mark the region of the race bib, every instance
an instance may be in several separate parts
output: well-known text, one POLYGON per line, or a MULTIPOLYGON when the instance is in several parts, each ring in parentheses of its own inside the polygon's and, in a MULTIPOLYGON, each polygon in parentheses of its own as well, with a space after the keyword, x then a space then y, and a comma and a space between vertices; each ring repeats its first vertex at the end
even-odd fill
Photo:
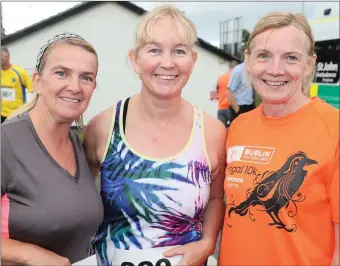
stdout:
POLYGON ((115 249, 113 253, 112 260, 112 266, 174 266, 178 265, 182 258, 182 256, 176 256, 167 258, 162 254, 167 250, 180 246, 172 246, 170 247, 165 247, 153 248, 138 250, 140 249, 129 250, 115 249))
MULTIPOLYGON (((128 250, 114 249, 107 255, 112 256, 112 261, 110 266, 177 266, 182 259, 182 256, 176 256, 167 258, 163 256, 163 253, 168 250, 180 246, 172 246, 170 247, 166 247, 154 248, 139 250, 140 249, 128 250)), ((100 265, 100 259, 96 260, 96 255, 87 258, 81 261, 74 263, 73 266, 79 266, 100 265)))
POLYGON ((180 246, 173 246, 169 247, 164 247, 144 249, 140 250, 141 249, 128 250, 118 249, 114 249, 112 253, 112 261, 111 266, 174 266, 178 265, 182 258, 182 256, 176 256, 167 258, 162 254, 167 250, 180 246))
POLYGON ((95 266, 98 265, 96 258, 96 255, 92 255, 94 256, 91 256, 85 259, 72 264, 74 266, 93 266, 91 265, 95 266))
POLYGON ((16 93, 15 89, 3 87, 1 89, 1 99, 9 101, 13 101, 16 100, 16 93))

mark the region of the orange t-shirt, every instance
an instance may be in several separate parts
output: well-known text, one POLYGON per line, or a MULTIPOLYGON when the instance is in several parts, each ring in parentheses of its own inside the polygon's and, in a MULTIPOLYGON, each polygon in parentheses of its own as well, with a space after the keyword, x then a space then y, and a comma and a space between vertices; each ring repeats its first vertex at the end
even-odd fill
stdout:
POLYGON ((224 186, 227 201, 227 205, 220 249, 219 265, 330 265, 335 247, 334 223, 339 223, 339 110, 330 106, 317 97, 294 113, 283 117, 273 118, 265 117, 262 112, 263 105, 250 112, 240 115, 232 124, 228 133, 227 144, 227 165, 224 186))
POLYGON ((225 74, 221 75, 218 79, 217 83, 218 87, 218 96, 219 102, 218 109, 224 109, 229 108, 230 105, 227 98, 227 87, 229 82, 231 71, 229 71, 225 74))

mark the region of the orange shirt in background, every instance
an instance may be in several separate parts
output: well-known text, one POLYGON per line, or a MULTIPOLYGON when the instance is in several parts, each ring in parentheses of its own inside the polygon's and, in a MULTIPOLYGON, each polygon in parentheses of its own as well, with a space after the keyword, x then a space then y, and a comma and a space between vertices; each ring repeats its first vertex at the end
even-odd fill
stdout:
POLYGON ((339 223, 339 111, 317 97, 296 112, 283 117, 265 117, 262 112, 263 105, 250 112, 240 115, 232 124, 228 133, 227 144, 227 165, 224 185, 227 201, 227 205, 220 250, 219 265, 330 265, 335 248, 334 223, 339 223))
POLYGON ((229 108, 230 105, 227 98, 227 85, 228 85, 231 73, 231 71, 229 71, 225 74, 221 75, 218 79, 217 83, 218 87, 218 97, 219 101, 218 108, 219 110, 229 108))

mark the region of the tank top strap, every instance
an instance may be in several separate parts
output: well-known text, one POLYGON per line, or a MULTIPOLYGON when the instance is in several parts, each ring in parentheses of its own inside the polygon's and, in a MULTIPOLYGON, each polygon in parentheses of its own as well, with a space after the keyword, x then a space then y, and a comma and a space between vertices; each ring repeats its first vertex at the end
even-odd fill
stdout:
POLYGON ((115 115, 113 131, 115 134, 113 135, 116 135, 118 133, 120 136, 120 112, 122 111, 123 107, 123 102, 126 100, 121 100, 117 102, 115 112, 114 116, 115 115))
POLYGON ((106 146, 101 162, 102 163, 104 162, 111 150, 117 148, 115 147, 117 142, 120 142, 121 138, 120 129, 120 111, 122 107, 123 100, 119 100, 121 101, 118 101, 115 108, 112 112, 112 119, 110 129, 109 137, 108 137, 106 146))
POLYGON ((201 110, 195 105, 193 105, 194 109, 195 117, 194 115, 195 119, 194 117, 195 121, 194 122, 195 124, 195 128, 196 132, 201 131, 203 121, 202 118, 203 114, 201 110))
POLYGON ((211 170, 211 166, 206 146, 205 136, 204 127, 204 115, 202 111, 196 105, 192 105, 194 106, 194 114, 195 114, 193 130, 193 139, 189 148, 190 150, 194 150, 196 154, 201 154, 206 160, 209 167, 209 170, 211 170))
POLYGON ((195 144, 196 145, 202 145, 203 148, 205 146, 204 137, 204 126, 203 117, 203 113, 196 105, 192 105, 194 106, 194 115, 195 113, 194 120, 194 128, 193 126, 194 134, 194 138, 196 139, 195 144))

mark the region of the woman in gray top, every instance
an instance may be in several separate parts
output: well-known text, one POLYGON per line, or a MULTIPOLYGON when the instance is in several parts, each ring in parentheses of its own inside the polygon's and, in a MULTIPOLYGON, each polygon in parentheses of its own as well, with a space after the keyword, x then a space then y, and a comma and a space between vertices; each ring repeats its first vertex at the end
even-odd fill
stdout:
POLYGON ((92 179, 81 142, 77 135, 70 132, 71 125, 75 120, 79 125, 83 113, 87 107, 96 86, 96 78, 98 67, 98 60, 97 55, 93 47, 78 35, 65 33, 56 36, 49 40, 41 49, 37 58, 36 71, 33 76, 33 82, 36 95, 34 99, 20 110, 8 117, 8 121, 1 125, 1 181, 2 255, 1 260, 2 264, 10 263, 30 265, 69 265, 85 258, 89 247, 90 239, 103 219, 103 208, 99 194, 92 179))

